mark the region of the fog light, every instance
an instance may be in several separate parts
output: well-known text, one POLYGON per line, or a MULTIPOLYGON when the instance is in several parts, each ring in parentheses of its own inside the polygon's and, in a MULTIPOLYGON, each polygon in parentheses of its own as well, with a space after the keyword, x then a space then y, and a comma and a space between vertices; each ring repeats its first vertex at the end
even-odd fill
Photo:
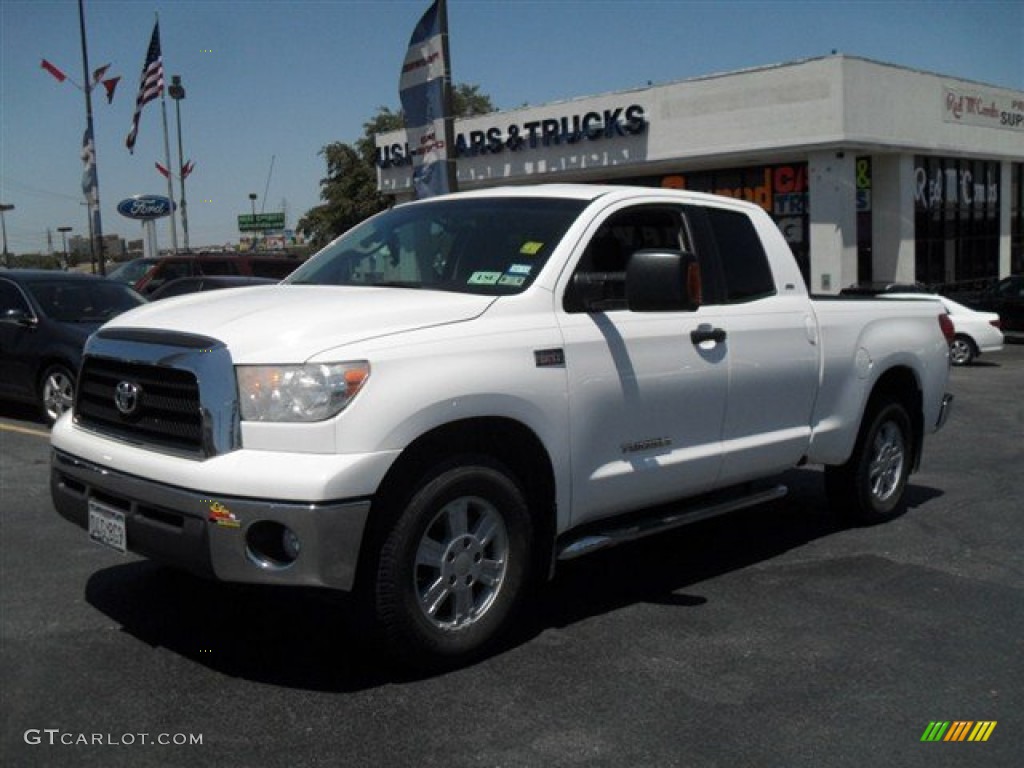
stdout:
POLYGON ((259 567, 270 570, 287 568, 299 557, 300 543, 297 534, 288 527, 274 521, 260 521, 249 526, 246 535, 247 553, 250 560, 259 567))
POLYGON ((282 533, 282 544, 285 555, 291 562, 298 558, 300 551, 300 542, 296 533, 289 528, 285 526, 282 533))

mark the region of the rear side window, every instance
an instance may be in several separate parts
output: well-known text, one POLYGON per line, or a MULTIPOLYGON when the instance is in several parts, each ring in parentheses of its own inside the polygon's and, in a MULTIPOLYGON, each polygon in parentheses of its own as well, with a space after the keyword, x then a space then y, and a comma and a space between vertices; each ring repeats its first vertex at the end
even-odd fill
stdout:
POLYGON ((772 295, 776 292, 772 273, 759 236, 748 216, 738 212, 708 206, 707 211, 709 224, 715 239, 726 286, 726 302, 733 303, 750 301, 772 295))

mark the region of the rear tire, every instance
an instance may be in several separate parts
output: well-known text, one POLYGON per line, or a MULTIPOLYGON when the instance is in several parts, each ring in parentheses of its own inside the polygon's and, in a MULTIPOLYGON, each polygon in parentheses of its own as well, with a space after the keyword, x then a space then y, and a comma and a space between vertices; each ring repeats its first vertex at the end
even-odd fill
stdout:
POLYGON ((830 504, 851 522, 862 525, 871 525, 893 519, 904 512, 905 490, 913 463, 914 443, 910 417, 902 404, 895 401, 885 401, 868 412, 850 459, 844 465, 825 467, 826 491, 830 504))
POLYGON ((971 364, 977 355, 977 350, 972 340, 966 336, 958 334, 950 344, 950 362, 956 366, 965 366, 971 364))
POLYGON ((499 636, 520 601, 530 578, 532 550, 532 526, 525 494, 510 472, 482 457, 468 457, 459 463, 449 462, 428 475, 401 510, 381 546, 373 588, 375 617, 394 656, 413 667, 430 668, 469 661, 490 646, 499 636))

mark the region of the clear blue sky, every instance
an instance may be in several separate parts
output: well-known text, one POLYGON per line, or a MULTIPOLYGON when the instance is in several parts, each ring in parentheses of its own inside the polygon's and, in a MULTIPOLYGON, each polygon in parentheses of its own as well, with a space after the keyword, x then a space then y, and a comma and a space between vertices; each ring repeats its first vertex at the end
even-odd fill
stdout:
MULTIPOLYGON (((104 232, 138 239, 141 226, 116 214, 117 201, 137 193, 166 194, 166 183, 153 166, 165 158, 159 100, 145 107, 134 156, 124 148, 149 37, 158 11, 166 75, 180 74, 188 94, 181 106, 185 155, 197 164, 187 183, 192 246, 237 242, 236 216, 250 211, 249 192, 258 193, 257 210, 287 210, 289 226, 319 201, 319 182, 326 170, 319 149, 333 141, 354 142, 379 105, 398 109, 397 74, 413 27, 429 0, 162 0, 85 0, 90 68, 112 62, 109 74, 123 76, 112 106, 96 91, 94 111, 104 232)), ((448 0, 454 81, 479 85, 501 110, 825 55, 838 52, 1024 91, 1024 0, 786 2, 655 0, 448 0)), ((47 227, 59 249, 58 226, 72 226, 78 235, 88 232, 81 191, 80 145, 85 123, 84 96, 68 82, 59 83, 39 67, 44 57, 81 83, 83 76, 76 0, 0 0, 0 202, 17 205, 6 216, 9 248, 13 253, 45 251, 47 227)), ((177 161, 174 103, 167 99, 173 163, 177 161)), ((168 227, 159 225, 160 247, 170 246, 168 227)))

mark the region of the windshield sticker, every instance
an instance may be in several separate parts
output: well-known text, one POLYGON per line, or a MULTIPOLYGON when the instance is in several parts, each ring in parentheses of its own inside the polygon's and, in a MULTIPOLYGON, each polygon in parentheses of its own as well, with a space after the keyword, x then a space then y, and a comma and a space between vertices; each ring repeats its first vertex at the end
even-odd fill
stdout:
POLYGON ((503 274, 499 272, 479 271, 473 273, 467 281, 469 285, 496 285, 503 274))
POLYGON ((524 276, 506 275, 497 280, 499 285, 520 286, 524 284, 526 279, 524 276))
POLYGON ((513 264, 509 266, 507 273, 511 275, 530 275, 534 266, 530 265, 522 264, 513 264))
POLYGON ((522 246, 519 254, 531 256, 535 256, 543 247, 543 243, 535 241, 527 241, 522 246))

